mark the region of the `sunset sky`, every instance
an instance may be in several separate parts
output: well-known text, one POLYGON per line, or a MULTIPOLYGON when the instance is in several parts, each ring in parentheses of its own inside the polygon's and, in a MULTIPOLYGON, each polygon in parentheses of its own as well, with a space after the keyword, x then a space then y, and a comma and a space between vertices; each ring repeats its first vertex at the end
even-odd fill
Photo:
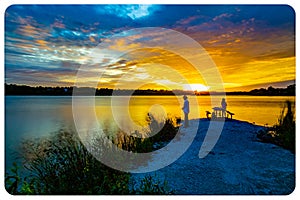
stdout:
MULTIPOLYGON (((34 86, 71 86, 75 84, 77 71, 82 66, 89 66, 91 70, 84 81, 88 82, 99 81, 98 87, 119 88, 152 88, 185 89, 186 83, 191 84, 192 89, 204 90, 211 87, 206 81, 206 77, 201 75, 186 59, 181 56, 168 51, 165 42, 168 36, 163 30, 160 34, 138 30, 130 30, 135 28, 154 27, 175 30, 188 36, 199 43, 214 61, 223 81, 226 91, 245 90, 269 86, 284 87, 295 82, 295 18, 293 9, 287 6, 244 6, 238 5, 210 6, 192 5, 188 6, 180 5, 77 5, 67 6, 63 5, 23 6, 10 6, 5 13, 5 83, 24 84, 34 86), (161 49, 142 49, 152 41, 159 41, 161 49), (108 44, 107 49, 95 50, 99 44, 108 44), (115 39, 110 38, 117 35, 115 39)), ((173 46, 178 46, 179 50, 185 51, 185 40, 175 39, 173 46)), ((205 63, 198 62, 200 67, 205 68, 205 63)), ((195 56, 192 52, 190 57, 195 56)))

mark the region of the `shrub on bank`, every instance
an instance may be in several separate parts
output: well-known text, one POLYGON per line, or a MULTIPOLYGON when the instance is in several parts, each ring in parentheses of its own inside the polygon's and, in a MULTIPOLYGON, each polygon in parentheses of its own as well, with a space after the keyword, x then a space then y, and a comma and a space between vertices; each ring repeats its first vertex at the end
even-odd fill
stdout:
POLYGON ((160 121, 154 117, 149 113, 147 117, 148 126, 149 128, 148 132, 144 133, 140 133, 136 131, 131 135, 129 135, 121 131, 118 132, 116 136, 113 140, 113 143, 119 147, 125 150, 140 153, 145 153, 153 151, 161 148, 167 145, 176 135, 179 131, 179 127, 176 124, 176 119, 171 117, 166 118, 162 121, 160 121))
POLYGON ((286 103, 284 107, 278 120, 278 125, 277 125, 274 127, 279 139, 282 144, 281 145, 285 148, 286 148, 292 151, 293 152, 295 152, 295 110, 290 101, 286 101, 286 103))
POLYGON ((275 144, 283 147, 290 150, 291 152, 295 153, 295 130, 296 126, 295 119, 295 110, 293 105, 291 101, 286 101, 284 106, 278 119, 278 123, 272 127, 265 130, 261 130, 257 135, 259 139, 260 138, 262 142, 274 143, 275 144))

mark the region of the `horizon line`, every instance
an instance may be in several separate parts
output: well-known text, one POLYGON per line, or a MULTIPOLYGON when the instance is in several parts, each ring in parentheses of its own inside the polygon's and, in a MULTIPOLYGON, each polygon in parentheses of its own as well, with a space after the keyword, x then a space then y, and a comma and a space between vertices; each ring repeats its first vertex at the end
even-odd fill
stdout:
POLYGON ((67 86, 44 86, 40 85, 38 86, 34 86, 23 84, 9 83, 5 83, 5 85, 9 85, 22 86, 36 88, 42 87, 43 88, 82 88, 99 90, 103 89, 108 90, 112 90, 131 91, 138 91, 136 90, 145 91, 149 90, 152 91, 179 91, 186 92, 205 93, 237 93, 250 92, 254 90, 266 89, 270 88, 279 89, 286 89, 290 86, 296 85, 296 83, 288 85, 288 86, 284 87, 276 87, 270 86, 266 87, 262 87, 249 90, 241 90, 231 91, 227 91, 224 89, 225 91, 212 91, 208 90, 204 91, 193 90, 175 89, 171 89, 156 88, 138 89, 126 89, 114 88, 104 87, 100 88, 88 87, 67 86))

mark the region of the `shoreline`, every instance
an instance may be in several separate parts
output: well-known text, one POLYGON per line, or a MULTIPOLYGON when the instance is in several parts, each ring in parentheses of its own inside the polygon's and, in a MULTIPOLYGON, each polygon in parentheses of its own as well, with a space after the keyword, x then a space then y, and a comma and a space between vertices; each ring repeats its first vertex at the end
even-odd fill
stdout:
MULTIPOLYGON (((246 120, 238 119, 233 119, 235 118, 231 119, 227 118, 226 119, 224 122, 225 125, 226 122, 239 123, 244 123, 263 128, 269 128, 274 126, 275 125, 264 124, 260 124, 255 122, 251 122, 246 120)), ((198 120, 203 122, 218 121, 219 120, 214 120, 208 119, 205 117, 201 117, 199 118, 191 119, 188 121, 194 121, 198 120)))
MULTIPOLYGON (((219 139, 210 153, 205 157, 201 159, 197 156, 209 125, 208 120, 199 117, 199 128, 195 127, 196 120, 190 120, 191 124, 190 128, 179 128, 185 135, 197 128, 197 134, 193 142, 186 152, 177 160, 173 163, 165 167, 154 172, 138 174, 132 174, 132 179, 138 182, 142 178, 148 175, 154 176, 162 181, 166 180, 170 188, 175 190, 175 193, 183 195, 188 194, 282 194, 289 194, 295 189, 295 155, 288 150, 270 143, 261 143, 256 136, 257 132, 265 127, 254 125, 248 122, 236 120, 226 121, 219 139)), ((154 156, 153 159, 159 159, 154 156)), ((151 165, 151 161, 147 164, 151 165)))

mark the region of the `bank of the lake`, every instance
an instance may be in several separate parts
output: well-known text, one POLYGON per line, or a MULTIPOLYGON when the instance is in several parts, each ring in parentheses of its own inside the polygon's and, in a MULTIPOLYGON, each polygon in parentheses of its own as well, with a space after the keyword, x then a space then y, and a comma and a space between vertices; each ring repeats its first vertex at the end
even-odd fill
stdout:
MULTIPOLYGON (((295 189, 295 155, 289 151, 273 144, 261 143, 256 136, 257 132, 264 128, 247 122, 235 120, 231 121, 226 121, 219 139, 212 151, 204 158, 200 159, 198 154, 209 125, 209 121, 202 119, 199 124, 199 129, 195 125, 197 121, 193 120, 190 127, 180 129, 185 135, 189 135, 190 132, 197 131, 197 135, 189 149, 180 158, 170 165, 157 171, 145 174, 133 174, 133 180, 139 180, 143 177, 149 174, 155 176, 161 180, 166 180, 171 188, 176 191, 175 194, 289 194, 295 189)), ((155 157, 152 159, 160 159, 155 157)))

